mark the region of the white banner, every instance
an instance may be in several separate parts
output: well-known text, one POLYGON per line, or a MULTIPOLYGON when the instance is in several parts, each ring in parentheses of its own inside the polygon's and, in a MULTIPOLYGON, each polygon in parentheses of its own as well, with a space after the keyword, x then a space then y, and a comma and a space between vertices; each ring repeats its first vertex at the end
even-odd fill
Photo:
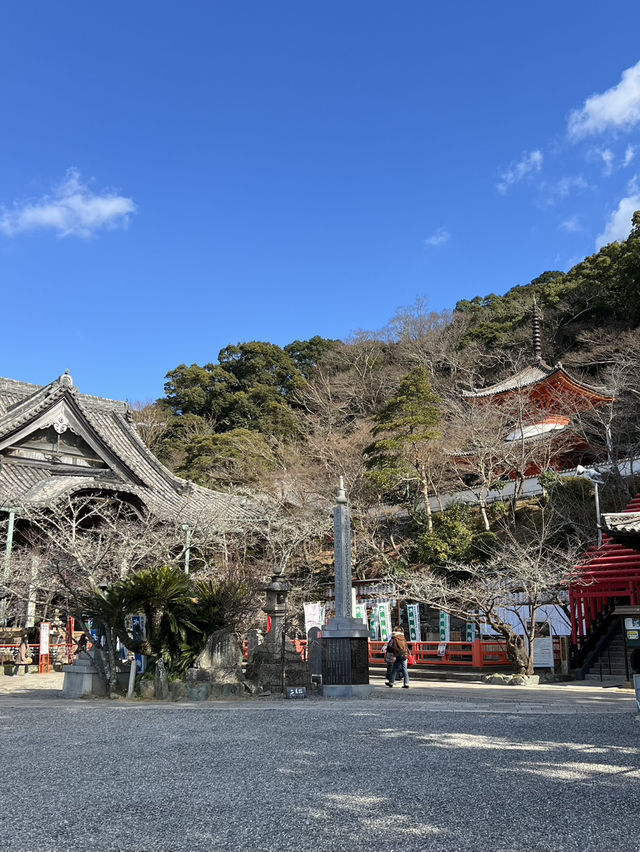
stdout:
POLYGON ((325 621, 325 605, 321 602, 315 602, 311 603, 304 603, 305 635, 308 635, 310 629, 314 627, 322 629, 325 621))
POLYGON ((419 608, 419 603, 406 604, 409 629, 409 641, 421 641, 421 630, 419 608))
POLYGON ((354 610, 354 617, 362 620, 365 626, 368 626, 366 603, 360 603, 355 605, 354 610))

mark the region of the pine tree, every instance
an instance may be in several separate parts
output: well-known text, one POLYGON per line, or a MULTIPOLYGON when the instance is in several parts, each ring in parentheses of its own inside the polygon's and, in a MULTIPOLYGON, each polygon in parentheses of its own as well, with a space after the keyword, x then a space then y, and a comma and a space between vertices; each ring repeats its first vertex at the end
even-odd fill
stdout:
POLYGON ((414 504, 423 500, 428 532, 432 532, 432 524, 430 502, 429 461, 434 441, 439 435, 438 427, 441 416, 439 405, 441 401, 431 387, 427 370, 423 367, 417 367, 408 373, 401 381, 397 391, 374 418, 373 436, 377 439, 364 450, 372 481, 384 491, 389 492, 404 486, 409 492, 414 504))

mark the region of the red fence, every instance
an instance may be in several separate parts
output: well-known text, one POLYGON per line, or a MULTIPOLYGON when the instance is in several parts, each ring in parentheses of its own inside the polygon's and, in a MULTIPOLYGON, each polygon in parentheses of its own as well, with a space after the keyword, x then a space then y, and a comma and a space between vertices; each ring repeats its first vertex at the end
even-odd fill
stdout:
MULTIPOLYGON (((477 668, 488 667, 509 666, 510 662, 506 653, 506 645, 502 642, 491 640, 476 640, 472 642, 443 642, 433 641, 408 643, 409 648, 416 660, 416 665, 433 666, 463 666, 477 668)), ((369 664, 384 664, 384 656, 382 649, 386 643, 369 641, 369 664)))
MULTIPOLYGON (((476 640, 472 642, 408 642, 409 647, 416 660, 416 665, 433 666, 463 666, 475 668, 509 666, 510 662, 507 656, 505 643, 494 640, 476 640)), ((379 641, 369 641, 369 665, 384 664, 384 655, 381 649, 387 644, 379 641)), ((297 652, 306 660, 307 656, 307 640, 294 639, 293 641, 297 652)), ((243 647, 245 661, 248 657, 248 644, 245 640, 243 647)))
MULTIPOLYGON (((62 660, 67 663, 71 663, 73 660, 74 647, 66 643, 51 643, 49 647, 50 649, 50 658, 53 657, 57 660, 62 660), (56 655, 56 649, 59 649, 56 655)), ((0 659, 5 658, 5 662, 14 662, 20 644, 0 644, 0 659)), ((33 665, 39 665, 39 643, 33 643, 28 645, 31 656, 34 661, 33 665)))

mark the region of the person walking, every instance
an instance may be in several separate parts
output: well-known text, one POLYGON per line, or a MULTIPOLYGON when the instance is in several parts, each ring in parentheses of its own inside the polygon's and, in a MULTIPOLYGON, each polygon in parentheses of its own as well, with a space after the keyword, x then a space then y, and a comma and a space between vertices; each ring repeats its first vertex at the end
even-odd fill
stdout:
POLYGON ((28 643, 28 636, 23 635, 17 652, 16 669, 16 673, 19 666, 24 666, 25 670, 25 675, 30 675, 29 666, 32 662, 28 643))
POLYGON ((387 684, 390 679, 392 668, 395 662, 395 655, 391 647, 392 637, 389 637, 388 641, 384 645, 382 649, 384 656, 384 660, 386 667, 385 681, 387 684))
POLYGON ((400 627, 396 627, 393 632, 391 640, 387 648, 394 653, 395 659, 389 679, 384 684, 390 688, 394 686, 396 675, 401 672, 403 677, 403 688, 409 688, 409 678, 407 662, 408 646, 404 633, 400 627))

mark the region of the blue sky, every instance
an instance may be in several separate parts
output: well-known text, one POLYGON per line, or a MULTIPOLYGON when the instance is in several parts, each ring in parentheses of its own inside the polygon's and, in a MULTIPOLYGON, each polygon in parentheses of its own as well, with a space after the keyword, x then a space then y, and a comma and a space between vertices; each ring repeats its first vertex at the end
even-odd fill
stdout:
POLYGON ((425 296, 434 311, 453 306, 458 299, 505 291, 550 269, 567 269, 604 243, 627 236, 631 214, 640 203, 640 5, 629 2, 457 2, 347 0, 322 2, 109 2, 32 0, 0 6, 0 271, 3 311, 0 375, 44 384, 69 367, 82 392, 141 401, 162 395, 164 374, 180 363, 211 362, 226 344, 257 339, 283 344, 315 335, 344 338, 357 329, 380 329, 400 307, 425 296))

